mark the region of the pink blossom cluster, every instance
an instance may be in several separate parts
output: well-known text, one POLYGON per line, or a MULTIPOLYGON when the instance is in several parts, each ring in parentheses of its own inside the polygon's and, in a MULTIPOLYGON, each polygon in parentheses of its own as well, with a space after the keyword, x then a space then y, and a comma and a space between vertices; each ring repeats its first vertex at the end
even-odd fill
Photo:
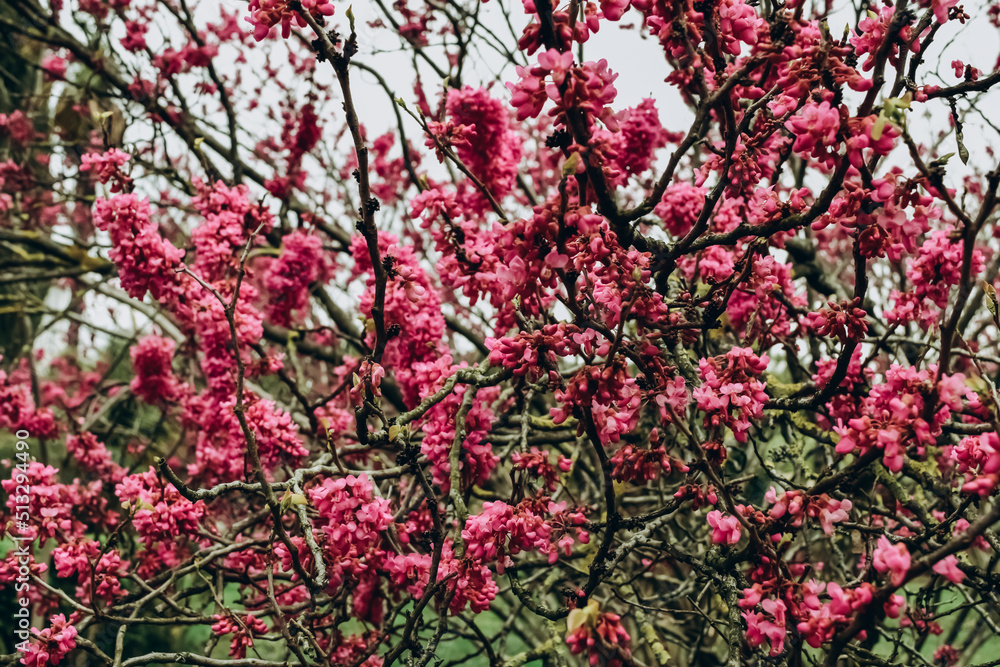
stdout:
MULTIPOLYGON (((890 322, 904 322, 915 321, 926 327, 937 321, 939 316, 928 307, 931 303, 942 309, 946 308, 953 287, 960 283, 963 264, 963 243, 949 239, 949 232, 942 230, 934 230, 916 251, 916 256, 909 259, 906 274, 913 291, 903 292, 893 291, 894 306, 884 314, 890 322)), ((973 279, 981 274, 985 264, 982 251, 974 248, 969 271, 973 279)))
MULTIPOLYGON (((858 56, 868 55, 862 66, 864 71, 869 71, 873 68, 878 50, 886 40, 889 33, 895 10, 892 6, 882 6, 876 11, 870 9, 867 15, 858 22, 858 32, 851 31, 850 43, 857 51, 858 56)), ((909 42, 914 36, 911 26, 905 25, 899 30, 899 38, 902 43, 909 42)), ((899 59, 899 43, 894 41, 890 47, 889 62, 896 63, 899 59)), ((911 48, 914 53, 920 53, 920 42, 918 38, 913 40, 911 48)))
POLYGON ((692 229, 700 216, 704 204, 706 192, 704 188, 693 186, 687 183, 670 184, 665 190, 661 200, 654 209, 654 214, 662 220, 667 230, 676 237, 683 237, 692 229))
MULTIPOLYGON (((253 27, 253 35, 255 40, 259 42, 268 36, 272 27, 280 24, 282 38, 289 39, 293 22, 297 27, 305 28, 309 25, 300 14, 291 8, 290 0, 251 0, 249 8, 251 14, 246 19, 253 27)), ((310 13, 315 17, 332 16, 334 12, 334 5, 328 0, 301 0, 302 10, 310 13)))
POLYGON ((631 637, 622 625, 620 616, 609 612, 598 612, 593 622, 581 624, 567 636, 566 642, 570 648, 570 652, 575 655, 586 652, 591 666, 603 665, 610 667, 623 667, 632 656, 628 646, 631 637))
POLYGON ((132 179, 120 170, 130 159, 129 155, 116 148, 112 148, 103 154, 87 153, 81 156, 81 163, 80 170, 92 172, 104 184, 111 183, 110 189, 112 193, 120 192, 124 189, 129 189, 132 179))
POLYGON ((169 402, 180 399, 186 388, 176 377, 172 369, 172 364, 176 348, 175 343, 172 339, 154 335, 142 337, 130 350, 134 374, 130 387, 135 394, 150 404, 156 404, 162 401, 169 402))
POLYGON ((234 635, 230 645, 229 655, 236 658, 245 659, 247 648, 254 646, 253 636, 265 634, 268 630, 267 625, 252 613, 241 619, 216 613, 214 617, 217 622, 210 627, 215 635, 224 636, 230 634, 234 635))
MULTIPOLYGON (((855 588, 843 588, 835 582, 830 582, 825 585, 825 592, 831 599, 827 602, 821 602, 818 597, 819 589, 812 595, 806 596, 803 601, 804 610, 810 610, 811 614, 807 616, 801 615, 797 628, 810 646, 818 647, 832 639, 836 632, 846 626, 856 614, 865 610, 875 597, 875 587, 867 581, 855 588)), ((884 613, 891 618, 898 618, 905 607, 905 599, 900 595, 892 594, 883 606, 884 613)), ((867 635, 867 630, 862 630, 858 635, 862 637, 867 635)))
POLYGON ((490 96, 487 90, 465 86, 460 89, 450 89, 447 95, 446 106, 450 121, 466 128, 464 135, 465 140, 456 146, 457 155, 495 198, 503 198, 511 191, 515 183, 517 170, 521 157, 521 141, 512 127, 510 113, 505 104, 490 96))
POLYGON ((150 466, 148 471, 127 476, 116 486, 115 493, 121 502, 134 505, 133 524, 147 546, 159 541, 171 542, 184 536, 192 536, 198 534, 200 524, 205 515, 206 509, 203 501, 192 502, 182 496, 171 483, 163 484, 154 468, 150 466))
POLYGON ((511 457, 513 468, 517 470, 522 470, 531 475, 540 479, 547 490, 551 492, 556 490, 558 486, 560 473, 568 473, 572 467, 572 459, 566 457, 561 454, 557 455, 555 464, 552 463, 552 457, 548 451, 540 450, 536 447, 532 447, 528 453, 513 452, 511 457))
POLYGON ((381 533, 392 523, 392 515, 388 510, 388 500, 375 496, 375 488, 369 476, 348 476, 335 479, 327 478, 306 490, 311 503, 319 513, 319 526, 326 538, 325 549, 327 556, 340 567, 359 567, 358 561, 377 544, 381 533))
POLYGON ((770 359, 765 355, 758 356, 749 348, 734 347, 723 357, 700 360, 700 372, 703 384, 693 390, 693 396, 700 410, 706 412, 705 427, 715 427, 722 425, 729 426, 738 442, 745 442, 752 420, 761 417, 767 396, 764 390, 767 384, 757 379, 767 368, 770 359))
POLYGON ((849 499, 835 499, 826 494, 815 496, 808 496, 800 490, 783 491, 780 496, 772 485, 765 495, 765 500, 772 505, 768 512, 769 517, 778 522, 783 521, 794 528, 800 526, 806 517, 817 520, 826 536, 832 535, 835 523, 848 521, 853 504, 849 499))
POLYGON ((803 325, 821 336, 832 336, 838 339, 842 344, 848 341, 860 342, 868 332, 867 313, 861 306, 860 299, 856 298, 849 301, 845 300, 840 303, 830 301, 827 308, 817 312, 811 312, 803 320, 803 325))
POLYGON ((832 164, 839 144, 838 137, 841 125, 841 116, 839 110, 831 106, 827 100, 819 104, 812 102, 808 103, 794 116, 785 123, 786 128, 796 137, 792 148, 795 152, 808 154, 826 163, 832 164))
POLYGON ((572 52, 560 53, 553 48, 538 54, 538 65, 531 68, 516 66, 519 82, 506 84, 512 93, 511 103, 517 110, 518 120, 538 117, 547 101, 551 100, 555 104, 548 114, 559 123, 566 123, 567 109, 574 109, 582 113, 588 126, 598 119, 612 132, 618 131, 620 118, 609 106, 615 99, 617 92, 613 85, 617 75, 609 70, 607 61, 588 62, 575 66, 572 52))
POLYGON ((628 444, 624 445, 609 459, 613 466, 611 473, 613 480, 641 484, 657 479, 661 475, 668 475, 674 470, 681 472, 687 472, 688 468, 683 462, 671 459, 667 454, 659 429, 654 427, 650 432, 650 445, 648 449, 628 444))
POLYGON ((965 481, 962 487, 963 493, 973 493, 985 498, 992 493, 1000 481, 1000 437, 994 431, 975 436, 966 436, 951 451, 951 457, 960 473, 964 473, 965 481))
POLYGON ((67 452, 72 455, 82 470, 86 471, 112 483, 120 482, 126 475, 126 469, 116 462, 104 443, 100 441, 93 433, 85 432, 78 435, 67 435, 65 441, 67 452))
POLYGON ((48 665, 58 665, 62 663, 64 658, 77 646, 76 638, 77 630, 66 618, 64 614, 57 614, 49 619, 49 626, 41 630, 34 630, 34 636, 30 642, 22 661, 26 667, 44 667, 48 665))
POLYGON ((320 238, 300 231, 296 231, 283 238, 281 255, 265 270, 263 282, 270 297, 268 301, 268 315, 275 324, 287 327, 292 321, 293 315, 300 318, 307 313, 308 299, 311 285, 326 278, 329 273, 320 238))
POLYGON ((19 485, 17 479, 7 478, 0 481, 0 486, 8 496, 5 505, 8 517, 18 516, 18 505, 25 504, 18 499, 17 487, 27 485, 31 490, 27 504, 29 516, 36 518, 27 525, 27 530, 21 531, 23 536, 42 547, 50 540, 67 540, 84 537, 89 525, 112 529, 117 522, 118 516, 109 510, 108 501, 104 493, 106 486, 99 478, 84 482, 75 478, 69 483, 62 483, 58 476, 59 470, 36 461, 30 461, 20 469, 24 476, 19 485), (85 514, 79 508, 88 508, 85 514))
POLYGON ((61 578, 75 578, 77 583, 76 596, 82 601, 91 600, 91 590, 98 599, 113 601, 125 593, 120 581, 127 576, 129 569, 129 561, 123 561, 117 551, 102 553, 101 544, 94 540, 82 539, 77 541, 63 544, 55 548, 52 553, 53 562, 57 576, 61 578))
POLYGON ((148 290, 158 301, 168 301, 177 297, 179 290, 175 273, 180 266, 185 253, 160 235, 156 224, 151 221, 149 202, 132 194, 118 194, 110 200, 98 198, 94 206, 94 222, 98 228, 108 233, 113 247, 109 252, 110 259, 116 264, 122 287, 132 297, 142 299, 148 290))
POLYGON ((732 546, 738 543, 741 538, 741 529, 739 519, 733 515, 726 515, 718 510, 712 510, 707 515, 707 521, 712 530, 712 542, 716 544, 723 544, 732 546))
POLYGON ((883 464, 892 472, 900 472, 907 450, 912 447, 919 453, 923 448, 933 444, 942 424, 947 421, 953 411, 961 411, 969 400, 973 406, 978 405, 978 397, 964 385, 964 376, 960 374, 942 377, 937 386, 937 393, 942 403, 939 408, 931 413, 930 421, 926 418, 925 394, 933 385, 935 366, 923 371, 894 364, 885 372, 885 382, 872 388, 869 395, 861 399, 862 417, 848 418, 846 425, 841 418, 833 429, 841 437, 835 450, 843 455, 859 449, 862 455, 874 447, 881 451, 883 464))
MULTIPOLYGON (((461 444, 460 457, 461 474, 460 479, 464 488, 484 484, 501 461, 486 438, 495 415, 489 404, 497 395, 496 389, 485 389, 478 392, 465 418, 465 437, 461 444)), ((455 419, 466 392, 473 390, 463 387, 451 393, 445 401, 435 406, 421 423, 421 430, 424 434, 420 450, 431 461, 431 476, 434 482, 444 489, 451 490, 451 464, 450 453, 454 445, 456 429, 455 419)), ((450 362, 450 356, 441 361, 450 362)), ((434 382, 439 382, 442 376, 438 376, 434 382)), ((420 370, 426 370, 430 363, 420 370)))
MULTIPOLYGON (((450 542, 445 545, 441 562, 438 569, 438 582, 446 582, 446 588, 453 597, 449 608, 452 614, 459 614, 467 608, 476 614, 488 609, 499 591, 499 586, 494 582, 490 571, 487 567, 468 558, 457 559, 453 551, 453 546, 450 542)), ((414 598, 418 598, 424 594, 430 576, 431 556, 426 554, 410 553, 398 556, 391 555, 387 558, 386 567, 395 587, 406 592, 414 598)))
POLYGON ((555 563, 561 553, 570 557, 575 541, 586 543, 590 540, 587 531, 576 527, 585 522, 582 514, 567 510, 565 504, 540 498, 536 501, 525 501, 515 507, 501 501, 485 502, 481 513, 469 517, 462 532, 468 555, 480 561, 496 563, 497 572, 501 574, 513 564, 511 557, 523 551, 537 551, 547 555, 550 563, 555 563))
POLYGON ((641 391, 634 377, 630 377, 623 363, 610 366, 592 366, 583 368, 569 379, 564 389, 556 390, 555 395, 561 406, 552 408, 550 413, 555 424, 564 423, 573 413, 582 419, 592 419, 602 443, 615 443, 634 428, 638 420, 638 410, 642 402, 641 391))

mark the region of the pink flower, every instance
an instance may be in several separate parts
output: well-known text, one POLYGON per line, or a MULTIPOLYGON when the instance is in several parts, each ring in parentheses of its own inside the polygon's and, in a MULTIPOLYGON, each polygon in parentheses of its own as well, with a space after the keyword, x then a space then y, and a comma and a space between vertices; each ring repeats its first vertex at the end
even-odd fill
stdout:
POLYGON ((385 368, 382 366, 367 359, 361 363, 357 373, 357 380, 350 390, 350 395, 353 403, 357 406, 362 405, 368 391, 375 397, 381 397, 381 381, 385 376, 385 368))
POLYGON ((667 230, 676 237, 682 237, 690 231, 700 216, 705 201, 706 189, 685 183, 670 184, 665 190, 661 199, 654 209, 654 214, 662 220, 667 230))
POLYGON ((149 290, 157 300, 172 300, 177 298, 182 291, 176 270, 184 256, 183 252, 161 237, 156 226, 151 220, 148 200, 141 200, 133 194, 119 194, 109 200, 98 198, 94 206, 94 220, 97 227, 109 233, 113 247, 108 255, 117 265, 122 288, 135 298, 142 299, 149 290))
MULTIPOLYGON (((517 172, 522 155, 521 140, 511 123, 511 119, 506 104, 490 96, 486 89, 465 86, 460 89, 450 89, 446 99, 446 108, 451 122, 469 128, 465 142, 456 146, 456 152, 472 173, 478 177, 495 198, 500 199, 508 195, 515 185, 517 172)), ((485 210, 488 204, 483 198, 476 200, 481 210, 485 210)))
POLYGON ((332 560, 349 559, 344 565, 349 569, 360 569, 364 563, 356 561, 368 553, 378 544, 381 534, 392 522, 392 514, 388 511, 389 500, 376 496, 372 480, 366 475, 357 476, 350 475, 336 479, 326 478, 319 485, 308 488, 307 493, 312 505, 318 512, 320 529, 326 536, 324 547, 332 560))
POLYGON ((537 502, 527 500, 513 507, 501 501, 485 502, 481 514, 469 516, 461 536, 466 543, 467 555, 485 564, 495 562, 498 575, 513 563, 510 557, 524 551, 538 551, 548 555, 550 563, 554 563, 561 552, 568 556, 573 541, 570 533, 575 533, 580 541, 586 543, 589 539, 587 532, 573 528, 585 522, 583 516, 575 511, 566 511, 564 503, 545 503, 542 498, 537 502))
POLYGON ((960 584, 964 580, 965 576, 958 566, 958 561, 956 555, 950 555, 934 564, 932 569, 936 573, 948 579, 955 584, 960 584))
POLYGON ((874 552, 872 564, 877 572, 884 573, 890 573, 890 580, 893 586, 900 586, 904 582, 911 563, 911 557, 904 543, 891 544, 885 536, 881 536, 874 552))
POLYGON ((571 614, 581 614, 583 622, 569 632, 566 638, 571 654, 577 655, 586 651, 589 655, 589 662, 592 666, 603 665, 610 667, 622 667, 623 663, 621 656, 627 659, 632 655, 627 645, 631 638, 620 622, 621 618, 616 614, 598 611, 597 603, 592 601, 585 610, 576 610, 571 614))
POLYGON ((602 12, 605 18, 611 21, 618 21, 624 14, 630 6, 631 0, 601 0, 600 4, 602 12))
POLYGON ((731 428, 738 442, 746 442, 751 419, 759 418, 763 413, 763 408, 768 398, 764 391, 766 384, 755 377, 765 370, 770 359, 765 355, 759 357, 749 348, 734 347, 723 358, 701 359, 700 364, 700 374, 704 382, 692 392, 699 408, 706 412, 705 425, 709 427, 723 424, 731 428))
MULTIPOLYGON (((304 28, 308 27, 307 21, 291 8, 289 0, 251 0, 249 6, 250 16, 245 19, 254 26, 253 33, 255 41, 260 41, 268 36, 272 27, 280 24, 282 38, 288 39, 291 33, 291 28, 293 20, 298 27, 304 28)), ((302 0, 301 5, 303 10, 309 12, 315 17, 330 16, 334 15, 334 6, 327 0, 302 0)))
POLYGON ((41 630, 33 630, 34 636, 30 641, 24 656, 21 661, 26 667, 44 667, 48 665, 59 665, 65 656, 75 648, 77 631, 75 627, 68 622, 62 613, 49 618, 50 626, 41 630))
POLYGON ((81 156, 81 171, 93 171, 102 184, 112 182, 111 192, 119 192, 130 186, 132 179, 123 173, 121 169, 130 159, 129 155, 116 148, 112 148, 104 154, 88 153, 81 156))
POLYGON ((65 59, 55 54, 50 54, 43 58, 41 65, 42 69, 51 77, 59 79, 64 78, 67 70, 67 64, 65 59))
POLYGON ((726 544, 732 546, 739 542, 741 535, 739 520, 734 515, 724 516, 720 510, 713 510, 708 513, 707 518, 708 523, 713 529, 712 538, 712 542, 716 544, 726 544))
POLYGON ((176 346, 172 339, 156 336, 147 336, 142 338, 129 350, 135 374, 130 384, 131 391, 150 404, 173 401, 179 398, 183 387, 174 374, 172 366, 176 346))
POLYGON ((720 28, 724 51, 735 56, 740 55, 741 49, 740 42, 752 46, 757 43, 757 31, 767 26, 766 21, 757 14, 753 7, 746 4, 741 0, 724 0, 719 5, 718 11, 720 28))
POLYGON ((272 262, 264 274, 263 282, 270 296, 267 309, 273 323, 282 326, 289 326, 293 319, 301 321, 308 313, 310 288, 316 283, 324 281, 328 275, 328 266, 320 238, 297 230, 283 238, 280 257, 272 262))
POLYGON ((774 657, 780 655, 784 648, 784 643, 787 631, 784 625, 784 602, 769 599, 764 601, 765 611, 770 607, 772 611, 778 611, 783 619, 780 623, 770 619, 762 613, 758 612, 743 611, 742 615, 747 624, 746 636, 748 644, 752 647, 760 646, 766 639, 770 645, 770 655, 774 657))
POLYGON ((235 658, 241 659, 246 657, 247 648, 254 646, 253 637, 257 635, 267 634, 268 628, 266 624, 252 614, 248 614, 244 619, 238 621, 234 616, 228 615, 215 614, 214 617, 217 622, 210 628, 215 635, 222 636, 232 633, 234 637, 231 643, 229 655, 235 658))
POLYGON ((919 4, 923 7, 930 6, 933 10, 937 22, 943 24, 948 21, 949 10, 958 4, 958 0, 920 0, 919 4))

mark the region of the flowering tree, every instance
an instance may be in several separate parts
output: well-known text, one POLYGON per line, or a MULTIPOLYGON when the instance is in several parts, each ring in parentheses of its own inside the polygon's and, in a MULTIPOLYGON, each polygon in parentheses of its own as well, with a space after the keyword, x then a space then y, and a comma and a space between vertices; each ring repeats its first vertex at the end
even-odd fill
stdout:
POLYGON ((4 460, 0 577, 4 664, 127 667, 163 663, 242 667, 467 664, 490 665, 988 665, 998 627, 1000 439, 997 186, 985 106, 1000 77, 948 58, 963 42, 996 34, 1000 5, 963 8, 954 0, 897 0, 894 5, 720 0, 491 0, 379 0, 358 9, 325 0, 259 0, 231 8, 206 0, 11 0, 0 8, 0 294, 0 446, 4 460), (636 67, 671 94, 622 103, 614 71, 636 67))

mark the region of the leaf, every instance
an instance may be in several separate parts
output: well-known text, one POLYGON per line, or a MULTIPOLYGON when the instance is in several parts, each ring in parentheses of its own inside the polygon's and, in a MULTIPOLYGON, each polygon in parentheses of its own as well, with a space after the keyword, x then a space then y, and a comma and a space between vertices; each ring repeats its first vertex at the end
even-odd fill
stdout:
POLYGON ((350 5, 346 11, 345 14, 349 21, 350 29, 352 34, 356 33, 355 32, 355 17, 353 13, 353 5, 350 5))
POLYGON ((105 133, 105 136, 108 146, 121 146, 126 126, 126 122, 122 111, 116 106, 112 106, 111 110, 101 114, 100 118, 102 127, 105 133))
POLYGON ((830 37, 830 30, 827 18, 822 18, 819 22, 818 26, 822 37, 824 42, 829 41, 830 37))
POLYGON ((400 433, 400 425, 394 424, 389 427, 388 436, 390 441, 395 441, 400 433))
POLYGON ((879 115, 874 124, 871 130, 871 138, 877 142, 882 136, 887 120, 885 114, 885 109, 879 115))
POLYGON ((960 158, 964 164, 968 164, 969 156, 969 152, 964 143, 963 131, 959 130, 956 133, 956 140, 958 148, 958 153, 960 158))
POLYGON ((581 609, 577 608, 570 611, 567 617, 567 635, 569 635, 582 626, 587 625, 591 625, 596 619, 599 612, 599 603, 591 598, 585 608, 581 609))
POLYGON ((303 494, 293 493, 289 490, 286 490, 281 500, 280 507, 281 512, 283 513, 287 512, 290 507, 294 505, 308 505, 308 500, 303 494))
POLYGON ((751 335, 758 313, 757 309, 749 315, 747 322, 744 335, 744 339, 748 338, 751 335))
POLYGON ((567 158, 562 167, 562 176, 565 178, 575 174, 580 162, 580 157, 579 153, 574 153, 568 158, 567 158))
POLYGON ((992 316, 996 318, 998 311, 998 301, 996 291, 992 284, 984 280, 983 285, 983 289, 986 296, 986 305, 992 316))

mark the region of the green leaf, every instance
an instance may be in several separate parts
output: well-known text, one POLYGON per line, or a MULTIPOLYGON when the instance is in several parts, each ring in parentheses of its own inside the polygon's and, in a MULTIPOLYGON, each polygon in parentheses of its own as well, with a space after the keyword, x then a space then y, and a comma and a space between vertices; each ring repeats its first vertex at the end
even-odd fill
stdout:
POLYGON ((992 316, 996 317, 998 312, 998 301, 996 291, 992 284, 984 280, 983 285, 984 292, 986 296, 986 305, 992 316))
POLYGON ((574 153, 568 158, 567 158, 562 167, 562 175, 564 178, 575 174, 580 161, 580 157, 579 153, 574 153))
POLYGON ((958 153, 960 158, 964 164, 968 164, 969 156, 969 152, 964 143, 963 131, 959 130, 956 133, 956 140, 958 148, 958 153))
POLYGON ((876 141, 880 139, 883 133, 887 120, 884 109, 879 115, 874 124, 871 131, 871 138, 876 141))
POLYGON ((308 500, 303 494, 293 493, 289 490, 286 490, 281 500, 280 507, 282 513, 287 512, 290 507, 294 505, 308 505, 308 500))

